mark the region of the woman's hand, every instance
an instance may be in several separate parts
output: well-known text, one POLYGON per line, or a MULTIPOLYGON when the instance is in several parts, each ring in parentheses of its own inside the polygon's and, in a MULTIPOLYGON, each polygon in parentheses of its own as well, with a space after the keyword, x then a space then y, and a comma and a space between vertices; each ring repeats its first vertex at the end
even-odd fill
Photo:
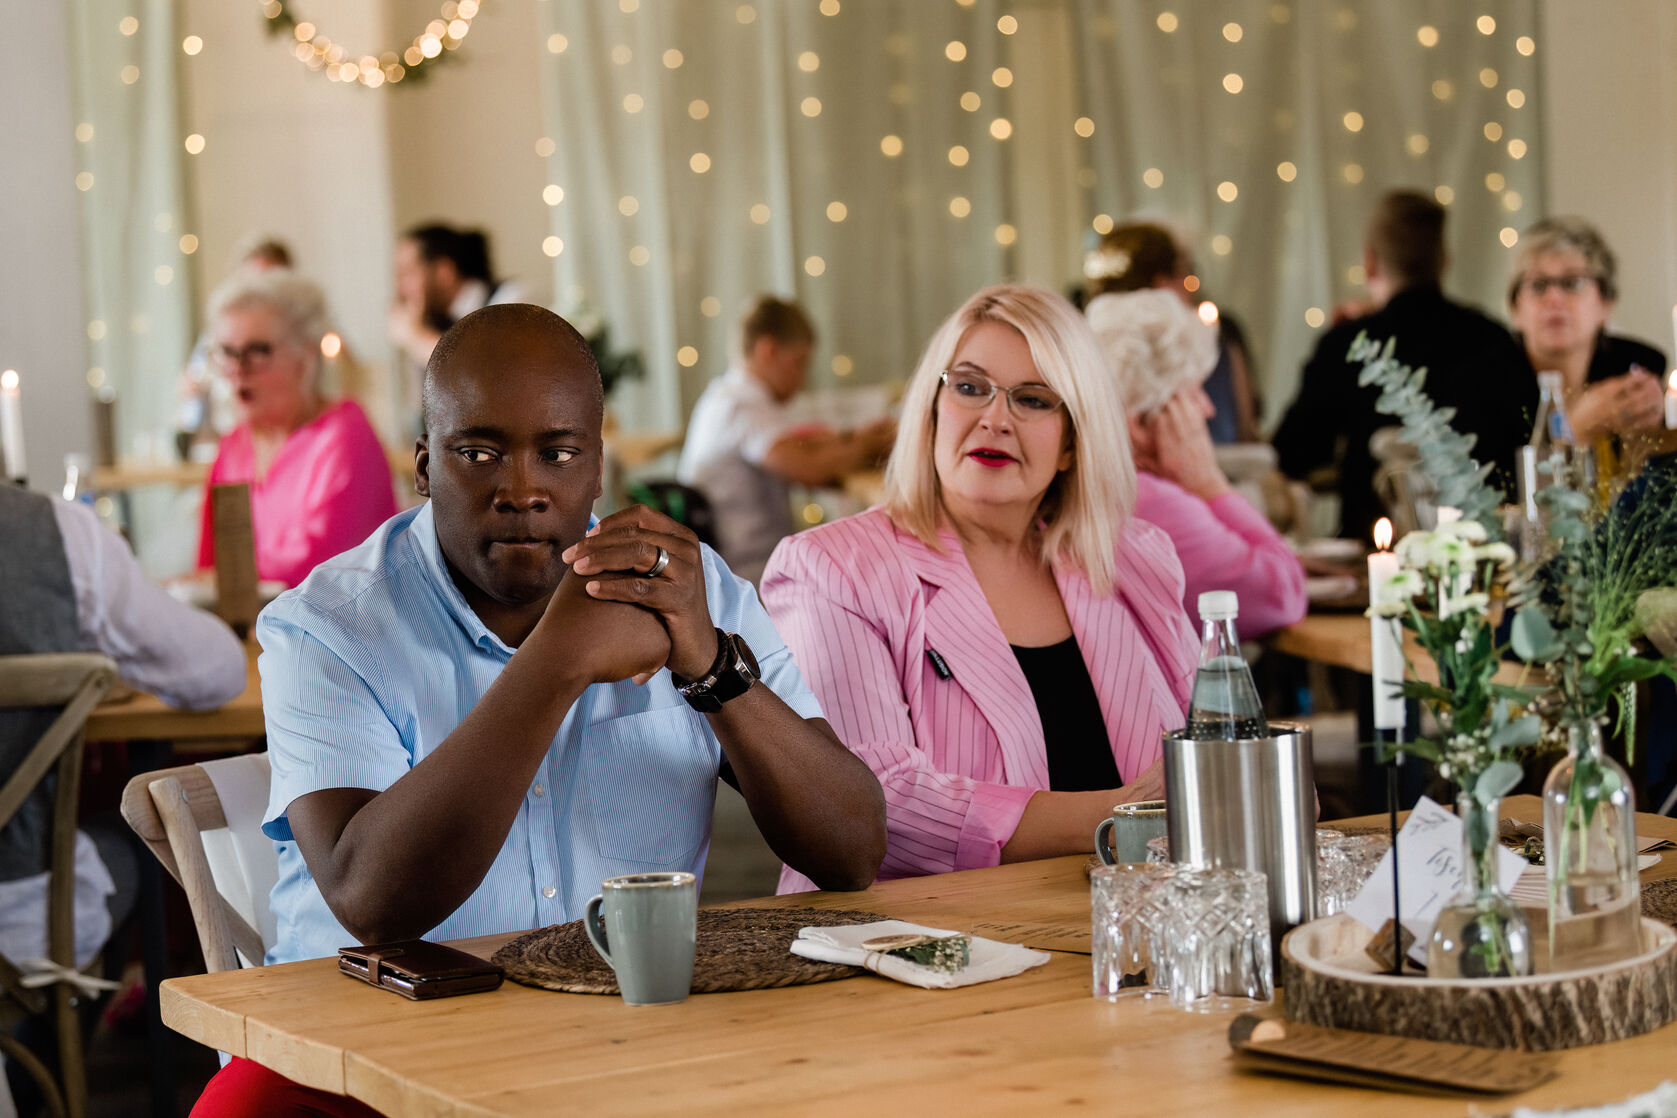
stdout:
POLYGON ((1588 444, 1603 435, 1661 425, 1663 421, 1664 395, 1659 379, 1638 365, 1625 373, 1590 385, 1567 409, 1575 440, 1580 444, 1588 444))
POLYGON ((1153 438, 1153 464, 1156 473, 1207 501, 1213 500, 1231 491, 1228 481, 1218 467, 1201 399, 1204 393, 1196 386, 1178 392, 1144 422, 1150 427, 1153 438))
POLYGON ((1133 803, 1150 800, 1161 800, 1165 798, 1165 782, 1162 756, 1140 773, 1130 782, 1122 786, 1114 792, 1113 804, 1133 803))

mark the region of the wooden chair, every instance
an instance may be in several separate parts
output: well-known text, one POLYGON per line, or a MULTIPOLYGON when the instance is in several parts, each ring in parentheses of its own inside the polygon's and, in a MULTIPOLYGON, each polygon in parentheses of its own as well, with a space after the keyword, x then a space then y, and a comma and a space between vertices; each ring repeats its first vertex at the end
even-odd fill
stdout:
POLYGON ((260 603, 249 485, 245 483, 216 484, 211 491, 213 532, 217 589, 217 612, 243 640, 247 637, 259 611, 260 603))
POLYGON ((128 781, 120 806, 124 818, 186 892, 209 973, 237 969, 244 965, 260 965, 275 934, 267 897, 278 875, 277 853, 259 829, 269 786, 269 763, 266 753, 253 753, 141 774, 128 781))
MULTIPOLYGON (((116 664, 107 656, 89 653, 0 656, 0 710, 58 713, 0 787, 0 827, 11 821, 46 778, 56 776, 52 799, 47 908, 47 944, 49 961, 68 972, 75 972, 75 844, 84 726, 88 714, 118 679, 116 664)), ((26 978, 15 961, 0 955, 0 992, 31 1015, 53 1014, 59 1058, 57 1081, 43 1063, 7 1030, 0 1030, 0 1049, 38 1083, 53 1114, 79 1118, 87 1112, 87 1094, 80 1024, 76 1008, 78 990, 57 978, 42 986, 26 978)))

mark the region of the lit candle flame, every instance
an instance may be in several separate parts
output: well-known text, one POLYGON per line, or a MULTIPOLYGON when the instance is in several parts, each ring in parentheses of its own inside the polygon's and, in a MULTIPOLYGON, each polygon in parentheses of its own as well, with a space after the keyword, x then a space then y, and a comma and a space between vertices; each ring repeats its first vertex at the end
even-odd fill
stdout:
POLYGON ((1199 304, 1198 309, 1198 317, 1207 325, 1215 325, 1219 319, 1219 311, 1216 305, 1210 301, 1206 301, 1199 304))
POLYGON ((19 388, 19 375, 16 370, 8 369, 0 374, 0 387, 9 390, 13 390, 19 388))
POLYGON ((1378 550, 1385 551, 1390 549, 1393 535, 1393 527, 1391 522, 1387 517, 1382 517, 1377 522, 1373 530, 1373 539, 1378 550))

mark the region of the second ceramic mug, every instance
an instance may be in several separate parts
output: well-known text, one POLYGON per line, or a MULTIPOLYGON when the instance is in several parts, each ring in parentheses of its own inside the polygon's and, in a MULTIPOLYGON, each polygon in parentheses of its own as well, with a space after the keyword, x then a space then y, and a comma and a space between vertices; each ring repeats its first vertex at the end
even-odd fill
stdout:
POLYGON ((602 894, 590 898, 582 923, 594 948, 615 972, 625 1003, 636 1005, 669 1004, 685 1000, 691 988, 696 942, 697 876, 686 872, 662 872, 614 877, 602 882, 602 894))
POLYGON ((1117 805, 1109 817, 1101 821, 1095 832, 1095 850, 1101 861, 1107 865, 1147 862, 1147 841, 1166 834, 1166 805, 1164 800, 1150 800, 1117 805))

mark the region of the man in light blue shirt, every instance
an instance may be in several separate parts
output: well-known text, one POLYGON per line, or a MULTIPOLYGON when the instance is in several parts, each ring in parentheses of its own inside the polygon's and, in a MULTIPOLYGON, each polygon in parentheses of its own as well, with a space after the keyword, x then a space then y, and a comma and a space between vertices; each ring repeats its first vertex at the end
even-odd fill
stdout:
POLYGON ((885 852, 884 802, 876 779, 833 735, 752 589, 675 522, 638 506, 590 526, 589 508, 600 492, 602 399, 597 367, 583 339, 559 317, 531 305, 500 305, 464 317, 432 354, 425 387, 426 435, 417 443, 416 488, 430 503, 392 518, 363 545, 323 565, 264 612, 257 625, 273 777, 265 831, 280 844, 280 879, 271 899, 279 924, 269 963, 327 955, 352 942, 454 938, 534 927, 577 918, 603 878, 623 873, 703 869, 717 774, 737 785, 774 852, 826 888, 855 889, 870 884, 885 852))

